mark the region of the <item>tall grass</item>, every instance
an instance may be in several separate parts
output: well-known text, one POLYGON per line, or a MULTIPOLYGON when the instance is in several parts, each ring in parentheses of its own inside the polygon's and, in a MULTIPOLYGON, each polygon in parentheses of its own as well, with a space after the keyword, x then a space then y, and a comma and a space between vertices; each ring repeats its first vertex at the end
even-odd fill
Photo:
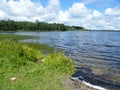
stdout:
POLYGON ((0 40, 4 40, 9 39, 7 40, 12 40, 16 41, 26 39, 35 39, 36 38, 37 39, 39 37, 33 36, 21 35, 9 34, 0 34, 0 40))
POLYGON ((47 49, 51 47, 44 45, 34 44, 17 42, 9 40, 5 40, 0 42, 0 90, 65 90, 65 89, 61 82, 61 77, 65 75, 70 75, 74 73, 74 68, 73 63, 71 59, 65 56, 61 53, 58 53, 54 52, 54 49, 47 49), (14 81, 9 80, 13 77, 16 77, 16 80, 14 81), (46 46, 48 48, 46 49, 45 48, 46 46), (47 53, 46 55, 45 50, 47 53))

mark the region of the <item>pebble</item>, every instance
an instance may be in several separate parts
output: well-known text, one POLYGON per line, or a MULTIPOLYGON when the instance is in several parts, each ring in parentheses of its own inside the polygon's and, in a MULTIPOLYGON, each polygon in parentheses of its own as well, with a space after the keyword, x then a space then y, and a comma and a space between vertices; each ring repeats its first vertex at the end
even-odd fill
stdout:
POLYGON ((17 78, 16 77, 12 77, 11 80, 11 81, 15 81, 17 78))

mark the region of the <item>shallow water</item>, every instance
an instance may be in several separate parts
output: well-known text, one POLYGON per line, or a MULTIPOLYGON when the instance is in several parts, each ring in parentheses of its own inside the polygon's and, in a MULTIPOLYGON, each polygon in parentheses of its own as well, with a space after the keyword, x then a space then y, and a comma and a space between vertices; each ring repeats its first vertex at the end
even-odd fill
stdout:
POLYGON ((38 36, 42 37, 42 38, 34 40, 28 40, 31 41, 42 43, 46 43, 56 48, 57 49, 61 49, 69 56, 77 63, 77 67, 78 65, 80 68, 82 63, 83 67, 88 68, 91 70, 92 70, 91 73, 98 77, 107 81, 112 82, 116 84, 120 87, 120 32, 114 32, 90 31, 69 31, 65 32, 17 32, 13 34, 29 35, 38 36))

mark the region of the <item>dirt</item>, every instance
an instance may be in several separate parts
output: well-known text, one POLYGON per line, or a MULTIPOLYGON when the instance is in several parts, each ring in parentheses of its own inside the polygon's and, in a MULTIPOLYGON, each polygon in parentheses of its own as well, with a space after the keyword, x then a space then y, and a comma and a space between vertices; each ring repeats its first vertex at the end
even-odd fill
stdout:
POLYGON ((63 85, 65 86, 66 90, 97 90, 95 89, 94 89, 85 85, 85 84, 80 83, 82 82, 75 81, 70 78, 66 77, 64 77, 62 81, 63 85))

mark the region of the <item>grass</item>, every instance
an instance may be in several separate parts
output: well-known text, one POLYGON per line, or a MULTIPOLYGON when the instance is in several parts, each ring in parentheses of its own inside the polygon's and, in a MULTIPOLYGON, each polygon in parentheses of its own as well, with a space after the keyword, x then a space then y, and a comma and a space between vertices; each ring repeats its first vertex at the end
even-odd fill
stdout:
POLYGON ((74 73, 74 68, 72 60, 61 53, 55 52, 55 50, 47 45, 34 43, 24 43, 18 42, 11 40, 2 40, 0 43, 0 90, 65 90, 65 88, 62 84, 61 82, 61 78, 65 75, 70 75, 74 73), (16 80, 14 81, 9 80, 13 77, 16 77, 16 80))
POLYGON ((0 34, 0 40, 5 40, 6 39, 18 41, 18 40, 29 39, 34 39, 38 37, 33 36, 21 35, 9 34, 0 34))
POLYGON ((27 42, 23 43, 23 44, 33 48, 41 51, 43 54, 48 55, 50 53, 54 53, 55 51, 55 49, 46 44, 33 43, 29 42, 27 42))

